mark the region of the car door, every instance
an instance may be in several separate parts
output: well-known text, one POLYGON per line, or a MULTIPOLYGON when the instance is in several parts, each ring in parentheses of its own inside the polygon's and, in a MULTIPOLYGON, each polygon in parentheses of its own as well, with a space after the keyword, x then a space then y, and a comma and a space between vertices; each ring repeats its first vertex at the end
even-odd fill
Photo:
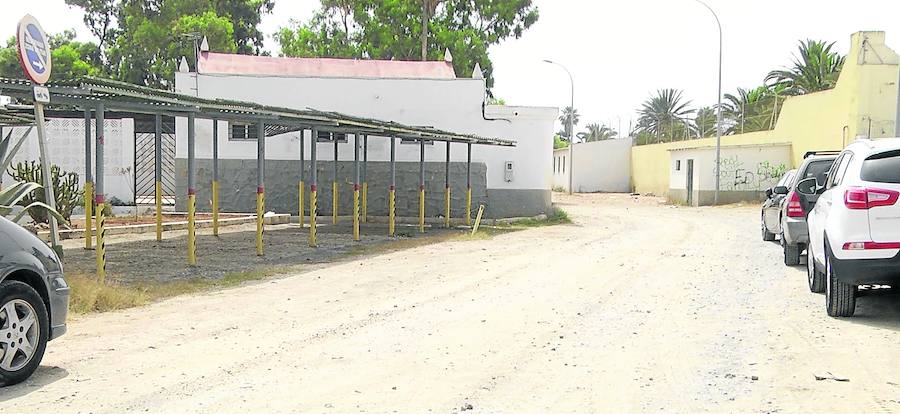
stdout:
POLYGON ((852 158, 853 154, 849 151, 844 151, 835 161, 826 178, 824 192, 818 198, 807 219, 810 241, 815 246, 814 253, 816 260, 820 263, 824 263, 824 227, 827 221, 834 202, 842 202, 842 196, 836 186, 840 184, 840 180, 843 176, 852 158))
MULTIPOLYGON (((805 167, 802 175, 798 174, 798 176, 794 181, 794 185, 801 180, 805 178, 827 177, 827 175, 830 171, 832 166, 836 165, 837 159, 821 159, 809 162, 805 167)), ((798 194, 800 199, 803 210, 808 214, 816 203, 819 195, 813 194, 798 194)), ((823 183, 825 180, 821 180, 823 183)))

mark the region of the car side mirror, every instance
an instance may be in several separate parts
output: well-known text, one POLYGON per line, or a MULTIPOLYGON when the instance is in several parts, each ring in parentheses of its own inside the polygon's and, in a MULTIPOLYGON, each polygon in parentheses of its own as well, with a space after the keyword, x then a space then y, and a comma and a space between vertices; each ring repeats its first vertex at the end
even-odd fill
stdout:
POLYGON ((773 194, 773 189, 771 188, 769 188, 765 190, 765 194, 767 198, 772 198, 773 194))
POLYGON ((777 186, 772 189, 773 194, 784 195, 788 194, 789 190, 786 186, 777 186))
POLYGON ((808 178, 802 180, 797 183, 796 190, 799 193, 805 195, 815 195, 819 187, 817 184, 817 178, 808 178))

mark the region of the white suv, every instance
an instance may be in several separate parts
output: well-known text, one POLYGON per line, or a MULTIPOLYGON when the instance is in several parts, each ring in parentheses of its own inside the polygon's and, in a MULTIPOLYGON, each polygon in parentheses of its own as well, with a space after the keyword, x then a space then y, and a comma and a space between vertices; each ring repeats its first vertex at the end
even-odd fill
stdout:
POLYGON ((809 287, 814 292, 826 291, 826 312, 831 316, 852 316, 855 310, 857 292, 860 285, 883 285, 900 286, 900 197, 900 138, 873 140, 858 140, 851 144, 838 156, 823 183, 810 178, 797 184, 797 192, 821 194, 807 219, 809 233, 808 260, 809 287))

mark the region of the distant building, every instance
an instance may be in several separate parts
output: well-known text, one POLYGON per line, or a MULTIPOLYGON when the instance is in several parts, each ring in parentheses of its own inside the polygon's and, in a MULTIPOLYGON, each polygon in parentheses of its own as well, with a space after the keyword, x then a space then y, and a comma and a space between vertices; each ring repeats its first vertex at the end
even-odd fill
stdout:
MULTIPOLYGON (((223 54, 203 51, 199 60, 199 73, 183 72, 176 73, 176 92, 208 98, 236 99, 283 107, 339 112, 350 115, 438 128, 449 131, 515 140, 516 148, 473 146, 473 205, 485 204, 488 217, 532 216, 549 211, 552 173, 553 130, 558 108, 486 105, 485 81, 477 67, 472 78, 457 78, 449 61, 421 62, 310 58, 287 58, 223 54)), ((218 138, 220 163, 221 207, 226 211, 251 211, 255 209, 254 190, 256 148, 255 131, 247 125, 220 122, 218 138)), ((267 207, 278 212, 296 212, 299 172, 299 132, 269 138, 267 142, 266 193, 267 207)), ((418 213, 418 171, 419 147, 417 143, 405 142, 397 144, 397 215, 415 217, 418 213)), ((387 210, 389 143, 385 137, 370 136, 368 142, 369 214, 384 215, 387 210)), ((445 143, 426 145, 427 172, 426 176, 427 216, 443 214, 445 143)), ((198 200, 208 199, 208 186, 202 183, 211 181, 212 121, 197 119, 198 200)), ((452 216, 461 217, 464 210, 466 145, 454 143, 451 147, 452 216)), ((331 181, 334 156, 332 142, 319 142, 317 149, 319 164, 319 213, 331 211, 331 181)), ((339 141, 340 214, 349 214, 351 210, 353 148, 351 142, 339 141)), ((176 172, 181 177, 186 167, 186 121, 179 118, 177 125, 176 172)), ((305 159, 310 157, 311 133, 304 132, 305 159)), ((186 192, 178 188, 179 206, 183 205, 186 192)))

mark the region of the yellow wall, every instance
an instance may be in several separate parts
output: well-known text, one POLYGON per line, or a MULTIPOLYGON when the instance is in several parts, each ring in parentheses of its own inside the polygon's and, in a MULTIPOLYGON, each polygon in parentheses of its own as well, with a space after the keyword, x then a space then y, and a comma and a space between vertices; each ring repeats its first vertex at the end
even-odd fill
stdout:
MULTIPOLYGON (((795 167, 801 163, 803 155, 808 151, 819 150, 840 150, 858 136, 866 136, 870 131, 873 138, 893 136, 898 92, 897 86, 900 57, 884 44, 884 32, 857 32, 851 38, 851 47, 836 87, 831 90, 789 98, 785 101, 774 130, 727 136, 722 136, 722 146, 790 142, 792 146, 792 159, 795 167)), ((669 150, 675 148, 715 146, 715 137, 695 140, 640 146, 635 146, 632 151, 632 182, 636 192, 666 195, 669 187, 669 150)))

